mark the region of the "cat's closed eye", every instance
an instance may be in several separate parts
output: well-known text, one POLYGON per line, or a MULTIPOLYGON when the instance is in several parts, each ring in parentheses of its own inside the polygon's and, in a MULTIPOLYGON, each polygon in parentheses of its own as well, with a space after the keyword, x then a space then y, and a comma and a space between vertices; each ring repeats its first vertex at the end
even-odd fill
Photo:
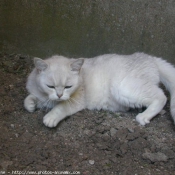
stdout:
POLYGON ((68 89, 72 87, 73 86, 65 86, 65 89, 68 89))
POLYGON ((48 85, 47 84, 48 87, 53 89, 54 88, 56 87, 48 85))

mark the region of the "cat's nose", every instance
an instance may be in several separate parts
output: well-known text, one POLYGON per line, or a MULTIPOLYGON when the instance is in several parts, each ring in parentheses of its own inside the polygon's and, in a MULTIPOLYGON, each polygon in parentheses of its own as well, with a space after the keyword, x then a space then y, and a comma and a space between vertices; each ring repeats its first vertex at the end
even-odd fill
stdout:
POLYGON ((63 95, 64 94, 57 94, 57 95, 60 99, 63 95))

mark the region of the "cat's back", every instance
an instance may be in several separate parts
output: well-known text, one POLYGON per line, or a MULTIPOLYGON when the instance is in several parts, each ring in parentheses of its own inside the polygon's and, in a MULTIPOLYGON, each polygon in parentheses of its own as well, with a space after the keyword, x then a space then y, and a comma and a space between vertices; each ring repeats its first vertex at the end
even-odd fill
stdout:
POLYGON ((88 59, 85 59, 83 66, 82 73, 83 71, 84 80, 86 84, 93 84, 94 86, 98 86, 103 85, 104 88, 110 86, 111 82, 115 81, 118 84, 128 77, 131 78, 138 78, 140 79, 145 78, 151 80, 152 80, 151 76, 155 75, 158 76, 158 71, 156 63, 155 65, 155 61, 154 57, 148 55, 143 53, 135 53, 131 55, 127 55, 107 54, 88 59))
POLYGON ((136 69, 140 67, 151 67, 155 64, 153 64, 154 60, 154 57, 146 54, 138 52, 130 55, 129 55, 107 54, 98 56, 93 58, 85 59, 85 61, 83 67, 84 68, 91 71, 96 70, 100 70, 104 72, 105 70, 108 72, 114 71, 116 72, 118 68, 121 72, 122 69, 131 71, 136 69))
POLYGON ((119 64, 124 58, 124 56, 115 54, 107 54, 103 55, 97 56, 93 58, 86 58, 84 64, 83 63, 83 68, 89 70, 93 71, 93 70, 97 71, 98 70, 102 70, 102 68, 104 72, 104 68, 109 68, 110 65, 119 64))

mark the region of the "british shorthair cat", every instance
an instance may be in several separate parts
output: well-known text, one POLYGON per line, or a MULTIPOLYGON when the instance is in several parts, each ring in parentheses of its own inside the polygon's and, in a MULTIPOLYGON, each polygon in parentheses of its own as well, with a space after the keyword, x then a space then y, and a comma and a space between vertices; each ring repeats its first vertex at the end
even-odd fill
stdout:
POLYGON ((69 59, 62 56, 53 56, 45 60, 38 58, 34 58, 35 67, 29 76, 26 86, 29 94, 24 101, 25 108, 30 112, 34 112, 36 108, 42 108, 44 107, 52 109, 43 117, 43 123, 49 127, 55 127, 62 120, 66 117, 71 115, 86 108, 91 110, 95 109, 100 110, 100 109, 114 111, 126 111, 130 108, 135 108, 146 107, 146 110, 136 116, 137 122, 142 125, 148 124, 152 118, 160 112, 166 103, 167 99, 159 85, 161 81, 169 91, 171 95, 171 114, 175 122, 175 68, 170 64, 160 58, 155 57, 142 53, 136 53, 131 55, 126 55, 108 54, 99 56, 92 58, 69 59))

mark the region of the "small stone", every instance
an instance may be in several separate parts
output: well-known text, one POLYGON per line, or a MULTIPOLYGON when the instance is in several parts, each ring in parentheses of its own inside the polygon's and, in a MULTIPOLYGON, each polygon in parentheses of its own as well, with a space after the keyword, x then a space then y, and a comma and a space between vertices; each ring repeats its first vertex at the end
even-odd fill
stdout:
POLYGON ((167 111, 163 110, 160 112, 160 115, 164 115, 166 112, 167 111))
POLYGON ((111 137, 115 137, 117 132, 118 131, 114 128, 111 128, 110 131, 111 137))
POLYGON ((94 165, 95 161, 93 160, 89 160, 89 164, 92 165, 94 165))
POLYGON ((160 152, 154 153, 147 152, 143 154, 142 153, 142 157, 145 159, 148 159, 152 162, 166 162, 168 159, 168 157, 164 154, 160 152))
POLYGON ((19 135, 17 132, 15 135, 18 139, 19 135))
POLYGON ((96 145, 100 150, 104 150, 108 148, 107 144, 103 143, 104 144, 98 143, 96 145))
POLYGON ((16 126, 13 124, 10 125, 12 129, 13 128, 16 126))
POLYGON ((135 132, 134 131, 134 129, 132 128, 128 128, 128 131, 131 133, 135 132))
POLYGON ((12 89, 13 89, 14 85, 9 85, 9 88, 12 89))

